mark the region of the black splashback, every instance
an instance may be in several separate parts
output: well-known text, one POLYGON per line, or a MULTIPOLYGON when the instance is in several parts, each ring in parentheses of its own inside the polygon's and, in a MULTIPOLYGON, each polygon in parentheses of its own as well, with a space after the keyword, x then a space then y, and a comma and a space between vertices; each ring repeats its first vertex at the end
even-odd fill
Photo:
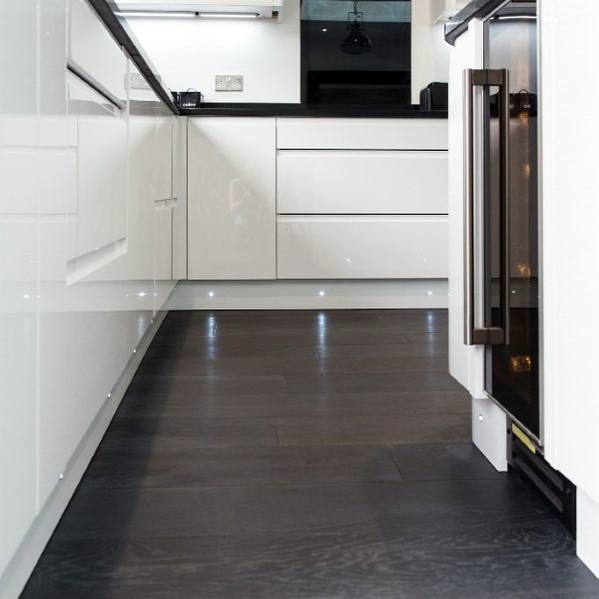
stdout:
POLYGON ((378 2, 362 1, 357 4, 357 16, 353 12, 355 4, 341 0, 303 0, 301 30, 302 58, 302 102, 310 104, 331 105, 411 105, 411 42, 410 3, 403 0, 392 0, 388 2, 378 2))

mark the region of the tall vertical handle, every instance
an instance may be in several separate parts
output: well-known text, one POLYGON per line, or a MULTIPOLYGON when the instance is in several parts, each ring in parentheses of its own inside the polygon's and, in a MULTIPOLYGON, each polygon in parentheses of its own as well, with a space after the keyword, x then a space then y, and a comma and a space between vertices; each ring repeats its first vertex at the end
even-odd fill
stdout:
MULTIPOLYGON (((466 157, 464 171, 465 198, 464 207, 464 287, 465 293, 464 316, 464 344, 469 345, 487 345, 508 344, 510 335, 510 245, 509 222, 509 137, 510 115, 509 72, 505 69, 492 70, 490 69, 480 70, 469 69, 464 72, 464 110, 464 144, 466 157), (483 318, 482 326, 476 326, 475 317, 476 308, 475 287, 475 189, 474 177, 475 165, 475 130, 473 93, 476 87, 498 87, 500 95, 500 152, 501 246, 500 287, 502 312, 501 327, 489 327, 485 321, 487 312, 484 302, 481 311, 483 318)), ((488 301, 483 296, 483 302, 488 301)))

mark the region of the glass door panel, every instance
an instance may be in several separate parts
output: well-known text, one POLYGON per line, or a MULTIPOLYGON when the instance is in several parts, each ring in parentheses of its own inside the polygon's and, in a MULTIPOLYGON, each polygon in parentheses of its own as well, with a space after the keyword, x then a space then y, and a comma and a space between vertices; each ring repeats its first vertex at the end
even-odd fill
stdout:
POLYGON ((537 89, 536 18, 529 7, 522 13, 515 12, 513 6, 505 13, 500 13, 486 23, 485 67, 489 69, 507 69, 509 73, 510 113, 509 136, 508 237, 503 230, 501 215, 499 141, 499 95, 493 87, 487 91, 486 108, 488 115, 486 121, 485 168, 485 290, 488 322, 493 326, 501 326, 501 279, 506 274, 509 285, 509 332, 506 343, 486 347, 485 386, 487 392, 535 436, 540 438, 539 369, 539 273, 537 160, 537 89), (502 242, 509 239, 509 266, 507 274, 502 272, 502 242))

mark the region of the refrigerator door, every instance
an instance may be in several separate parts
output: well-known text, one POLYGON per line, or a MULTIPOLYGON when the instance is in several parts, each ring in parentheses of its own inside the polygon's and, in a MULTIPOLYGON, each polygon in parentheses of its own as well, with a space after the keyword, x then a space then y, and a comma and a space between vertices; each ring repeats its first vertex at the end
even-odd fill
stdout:
POLYGON ((500 12, 485 24, 485 68, 490 69, 504 69, 508 71, 509 109, 507 144, 507 193, 503 192, 501 178, 506 176, 502 163, 502 141, 505 137, 501 115, 502 105, 500 92, 494 87, 485 87, 485 106, 484 159, 486 175, 483 196, 483 293, 485 297, 485 321, 490 329, 506 327, 504 341, 485 347, 485 391, 535 437, 541 440, 539 378, 539 249, 538 226, 537 149, 537 64, 536 15, 529 8, 519 13, 512 8, 511 12, 500 12))

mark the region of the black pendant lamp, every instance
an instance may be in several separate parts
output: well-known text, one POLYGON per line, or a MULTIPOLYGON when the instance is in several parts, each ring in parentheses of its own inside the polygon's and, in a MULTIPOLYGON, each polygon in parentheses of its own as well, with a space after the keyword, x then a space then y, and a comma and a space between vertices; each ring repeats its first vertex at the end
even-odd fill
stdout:
POLYGON ((361 21, 363 17, 363 13, 358 11, 358 1, 354 0, 353 5, 353 11, 348 14, 348 26, 349 32, 341 44, 341 50, 346 53, 355 55, 367 53, 372 50, 372 41, 362 32, 361 21))

